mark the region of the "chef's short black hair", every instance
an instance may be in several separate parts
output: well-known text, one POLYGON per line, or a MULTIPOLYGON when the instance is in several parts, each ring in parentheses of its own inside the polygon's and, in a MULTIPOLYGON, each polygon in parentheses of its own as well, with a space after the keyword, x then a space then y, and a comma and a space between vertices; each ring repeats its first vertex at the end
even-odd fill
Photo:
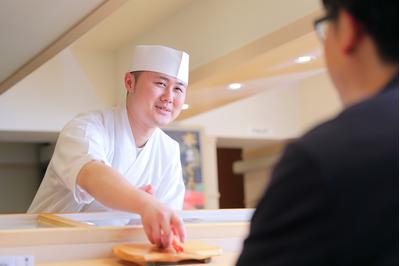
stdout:
POLYGON ((333 19, 337 18, 340 11, 343 9, 347 11, 355 18, 356 18, 372 38, 380 56, 383 61, 393 63, 398 63, 399 55, 399 25, 398 21, 399 17, 399 0, 322 0, 323 4, 328 15, 333 19))
POLYGON ((141 75, 142 71, 131 71, 133 72, 129 72, 134 76, 135 80, 135 82, 138 80, 140 75, 141 75))

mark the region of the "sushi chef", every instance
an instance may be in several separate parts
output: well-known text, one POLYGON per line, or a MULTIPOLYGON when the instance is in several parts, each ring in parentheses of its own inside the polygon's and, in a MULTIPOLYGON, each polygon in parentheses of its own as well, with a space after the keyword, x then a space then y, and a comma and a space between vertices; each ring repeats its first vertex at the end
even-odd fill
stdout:
POLYGON ((159 246, 167 247, 171 245, 174 229, 182 242, 185 234, 183 224, 174 211, 182 209, 185 189, 182 177, 179 144, 158 128, 169 124, 176 119, 180 112, 185 99, 188 81, 189 54, 164 46, 141 45, 134 48, 131 67, 124 77, 124 82, 127 93, 126 103, 116 107, 94 112, 78 115, 63 128, 57 141, 55 150, 39 189, 28 211, 32 213, 49 212, 82 212, 116 210, 138 213, 141 217, 145 232, 150 242, 159 246))

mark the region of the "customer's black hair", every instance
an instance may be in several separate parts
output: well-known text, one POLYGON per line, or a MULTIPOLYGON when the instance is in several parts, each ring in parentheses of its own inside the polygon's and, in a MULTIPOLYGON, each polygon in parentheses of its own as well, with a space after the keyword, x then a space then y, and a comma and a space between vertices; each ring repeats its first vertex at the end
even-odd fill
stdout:
POLYGON ((324 6, 328 15, 335 19, 338 15, 340 10, 343 9, 349 12, 352 16, 358 20, 372 38, 376 46, 381 59, 386 62, 394 63, 398 63, 399 55, 399 0, 322 0, 324 6))

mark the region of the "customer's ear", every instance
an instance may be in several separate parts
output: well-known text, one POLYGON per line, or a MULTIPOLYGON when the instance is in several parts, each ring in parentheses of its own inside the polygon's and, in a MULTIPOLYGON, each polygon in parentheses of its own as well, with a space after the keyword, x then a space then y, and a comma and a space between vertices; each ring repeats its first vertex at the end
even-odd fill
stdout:
POLYGON ((359 47, 365 36, 365 32, 358 20, 353 17, 350 13, 345 10, 341 10, 339 13, 337 23, 338 23, 337 27, 339 38, 340 43, 339 43, 341 51, 346 55, 350 55, 354 53, 359 47))

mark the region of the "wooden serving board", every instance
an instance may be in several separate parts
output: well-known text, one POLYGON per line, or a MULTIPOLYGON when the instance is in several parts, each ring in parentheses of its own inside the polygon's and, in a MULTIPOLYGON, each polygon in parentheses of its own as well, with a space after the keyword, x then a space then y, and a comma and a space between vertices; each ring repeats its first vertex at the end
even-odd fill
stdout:
POLYGON ((196 260, 206 262, 208 262, 212 256, 217 256, 222 254, 222 248, 215 246, 211 246, 202 242, 198 241, 186 241, 183 245, 184 249, 184 253, 176 253, 173 248, 163 249, 159 249, 153 245, 149 244, 141 244, 137 243, 127 244, 123 244, 113 247, 113 254, 117 257, 123 260, 134 262, 138 264, 145 265, 150 262, 176 262, 188 260, 196 260))

